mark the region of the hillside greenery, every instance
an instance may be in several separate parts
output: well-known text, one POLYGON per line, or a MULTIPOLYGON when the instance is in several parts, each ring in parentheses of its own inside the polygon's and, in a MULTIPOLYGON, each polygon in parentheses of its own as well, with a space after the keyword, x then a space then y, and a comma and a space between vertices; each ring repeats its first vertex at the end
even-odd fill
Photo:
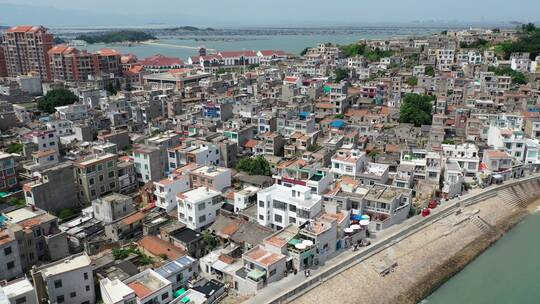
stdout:
POLYGON ((525 84, 528 82, 525 76, 522 72, 513 70, 509 67, 489 67, 488 70, 495 73, 495 75, 500 76, 510 76, 512 79, 512 83, 517 84, 525 84))
POLYGON ((433 101, 436 99, 435 96, 425 95, 410 93, 405 96, 401 105, 400 112, 400 123, 411 123, 418 127, 422 125, 431 125, 432 121, 432 117, 433 101))
POLYGON ((393 51, 383 51, 378 48, 372 49, 367 48, 366 44, 360 44, 354 43, 347 45, 343 45, 339 47, 345 56, 345 57, 364 56, 367 60, 372 61, 378 61, 384 57, 388 57, 393 55, 393 51))
POLYGON ((524 30, 523 36, 514 42, 505 42, 498 46, 497 49, 502 52, 505 59, 509 59, 511 54, 517 52, 526 52, 530 53, 530 58, 535 59, 540 53, 540 29, 538 29, 532 25, 528 25, 524 30))

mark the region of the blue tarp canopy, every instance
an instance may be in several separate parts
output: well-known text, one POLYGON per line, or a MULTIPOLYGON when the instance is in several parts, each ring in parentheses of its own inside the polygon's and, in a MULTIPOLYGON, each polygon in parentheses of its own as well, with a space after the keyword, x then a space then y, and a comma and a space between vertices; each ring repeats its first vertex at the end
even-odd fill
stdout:
POLYGON ((331 122, 330 123, 330 127, 335 128, 341 128, 345 126, 345 122, 341 120, 335 120, 331 122))
POLYGON ((352 216, 351 214, 351 220, 358 221, 362 220, 362 216, 360 215, 353 214, 352 216))
POLYGON ((298 115, 300 118, 307 118, 307 115, 308 117, 310 113, 309 112, 305 112, 306 111, 302 112, 299 112, 298 115))

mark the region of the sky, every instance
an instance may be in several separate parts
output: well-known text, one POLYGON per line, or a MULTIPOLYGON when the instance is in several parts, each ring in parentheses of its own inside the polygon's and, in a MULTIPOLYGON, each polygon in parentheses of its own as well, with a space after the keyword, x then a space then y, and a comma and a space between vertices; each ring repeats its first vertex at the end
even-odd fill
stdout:
POLYGON ((47 25, 136 25, 158 23, 180 25, 211 26, 271 26, 312 25, 358 25, 370 23, 450 22, 473 23, 500 23, 516 21, 521 22, 536 22, 540 20, 540 0, 452 0, 448 1, 436 0, 388 0, 382 1, 364 0, 189 0, 41 0, 0 0, 0 24, 41 23, 47 25))

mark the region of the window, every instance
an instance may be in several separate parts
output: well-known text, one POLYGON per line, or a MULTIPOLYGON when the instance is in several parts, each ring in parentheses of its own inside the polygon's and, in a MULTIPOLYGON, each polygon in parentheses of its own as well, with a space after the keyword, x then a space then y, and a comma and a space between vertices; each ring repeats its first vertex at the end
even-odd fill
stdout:
POLYGON ((21 304, 26 303, 26 298, 24 295, 23 297, 16 299, 15 304, 21 304))
POLYGON ((93 184, 95 183, 93 178, 90 178, 89 180, 89 184, 91 185, 95 185, 93 184))
POLYGON ((277 222, 281 223, 282 221, 282 216, 277 214, 274 215, 274 220, 277 222))
POLYGON ((13 261, 9 262, 6 264, 8 270, 11 269, 12 269, 16 266, 15 265, 13 261))
POLYGON ((260 214, 262 215, 259 215, 259 219, 262 220, 264 220, 264 215, 260 214))
POLYGON ((12 251, 11 247, 8 247, 4 248, 4 255, 6 256, 11 254, 12 252, 12 251))
POLYGON ((275 275, 277 270, 275 269, 271 271, 270 270, 269 277, 270 277, 274 275, 275 275))
POLYGON ((70 295, 71 299, 72 298, 76 297, 76 292, 71 292, 70 295))
POLYGON ((100 182, 102 182, 104 178, 104 176, 103 175, 99 175, 99 177, 98 178, 100 182))
POLYGON ((201 222, 201 223, 206 221, 206 215, 203 215, 199 217, 199 222, 201 222))
POLYGON ((161 299, 164 300, 167 298, 168 298, 168 292, 165 292, 167 293, 162 294, 161 299))
POLYGON ((294 224, 292 223, 296 223, 296 218, 294 217, 289 217, 289 223, 294 224))
POLYGON ((205 203, 203 202, 198 205, 198 210, 202 210, 205 209, 205 203))
POLYGON ((296 206, 291 204, 289 206, 289 211, 294 212, 296 212, 296 206))
POLYGON ((86 291, 90 291, 90 286, 88 285, 86 285, 85 288, 86 291))
POLYGON ((88 280, 88 273, 85 272, 84 275, 84 280, 88 280))
POLYGON ((286 210, 287 208, 287 204, 283 202, 277 200, 273 200, 273 207, 280 210, 286 210))
POLYGON ((265 204, 264 201, 259 201, 259 207, 264 207, 265 204))
POLYGON ((62 281, 60 278, 59 280, 55 280, 54 283, 55 288, 61 288, 62 286, 62 281))
POLYGON ((56 300, 57 298, 57 303, 64 303, 64 296, 62 295, 58 296, 57 296, 56 300))

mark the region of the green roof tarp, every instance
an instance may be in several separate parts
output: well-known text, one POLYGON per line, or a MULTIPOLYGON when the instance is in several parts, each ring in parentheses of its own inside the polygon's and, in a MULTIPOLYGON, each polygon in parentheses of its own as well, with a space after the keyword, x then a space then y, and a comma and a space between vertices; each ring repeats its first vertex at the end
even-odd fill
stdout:
POLYGON ((247 274, 248 276, 249 277, 254 280, 257 281, 261 278, 265 276, 266 272, 258 269, 253 269, 247 274))
POLYGON ((182 304, 183 303, 189 303, 190 301, 190 300, 187 296, 181 299, 182 304))
POLYGON ((186 293, 186 290, 183 288, 180 289, 175 292, 174 293, 174 298, 178 298, 179 297, 185 293, 186 293))

